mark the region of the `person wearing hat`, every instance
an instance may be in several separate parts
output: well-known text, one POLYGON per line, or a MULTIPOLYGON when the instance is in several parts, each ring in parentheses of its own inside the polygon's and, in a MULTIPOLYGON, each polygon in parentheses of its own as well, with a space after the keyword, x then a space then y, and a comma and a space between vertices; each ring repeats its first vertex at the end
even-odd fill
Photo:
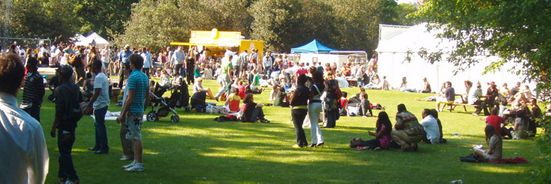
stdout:
POLYGON ((24 84, 23 97, 21 107, 24 110, 28 113, 40 123, 40 110, 43 98, 45 93, 43 80, 42 76, 38 73, 38 61, 35 57, 30 57, 26 63, 27 74, 25 80, 24 84))
POLYGON ((58 148, 59 152, 59 168, 58 177, 60 182, 73 183, 78 183, 79 178, 73 164, 71 153, 76 137, 75 135, 77 123, 82 116, 82 112, 80 110, 80 104, 82 101, 82 95, 79 88, 71 79, 73 76, 73 70, 70 66, 62 65, 58 70, 58 77, 60 81, 60 85, 56 87, 54 91, 55 103, 55 114, 50 133, 52 137, 57 137, 58 148))

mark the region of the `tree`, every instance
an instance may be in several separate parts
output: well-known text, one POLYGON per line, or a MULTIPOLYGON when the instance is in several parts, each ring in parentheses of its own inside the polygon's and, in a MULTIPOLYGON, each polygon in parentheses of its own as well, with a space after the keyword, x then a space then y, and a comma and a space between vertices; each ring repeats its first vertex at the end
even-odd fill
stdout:
POLYGON ((15 0, 13 3, 13 8, 11 12, 10 32, 12 32, 12 36, 21 37, 57 38, 62 39, 66 39, 74 35, 75 32, 78 28, 78 22, 71 19, 72 15, 72 10, 73 0, 52 0, 48 1, 32 0, 15 0))
POLYGON ((271 50, 278 50, 282 51, 289 50, 291 47, 296 45, 297 40, 302 40, 300 35, 301 33, 299 27, 308 25, 303 25, 300 15, 299 15, 302 9, 301 4, 295 0, 259 0, 254 3, 249 10, 254 20, 251 25, 252 32, 251 37, 254 39, 259 39, 264 41, 267 47, 271 50))
POLYGON ((379 1, 361 0, 350 0, 348 1, 328 1, 333 9, 332 13, 335 17, 335 26, 337 34, 334 39, 336 43, 336 47, 340 49, 347 49, 356 50, 358 49, 370 51, 375 49, 377 45, 378 35, 378 25, 380 22, 381 10, 379 1))
POLYGON ((73 11, 77 16, 76 21, 79 21, 79 32, 84 33, 94 31, 101 35, 107 36, 108 38, 112 38, 116 34, 121 33, 124 29, 124 23, 129 19, 131 11, 131 5, 140 1, 138 0, 80 0, 75 3, 73 11))
POLYGON ((381 0, 381 23, 386 24, 408 25, 412 25, 422 22, 412 15, 418 10, 417 5, 406 3, 397 4, 395 0, 381 0))

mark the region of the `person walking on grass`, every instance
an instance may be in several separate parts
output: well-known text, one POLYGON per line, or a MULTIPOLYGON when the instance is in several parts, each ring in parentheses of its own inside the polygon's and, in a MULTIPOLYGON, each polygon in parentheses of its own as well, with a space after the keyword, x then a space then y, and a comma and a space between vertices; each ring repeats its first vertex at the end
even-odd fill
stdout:
POLYGON ((295 129, 296 139, 296 144, 292 146, 295 148, 300 148, 308 146, 305 134, 302 126, 308 111, 308 102, 309 90, 305 85, 309 77, 302 75, 298 76, 298 77, 295 91, 291 93, 290 101, 292 121, 295 129))
POLYGON ((82 95, 78 86, 71 80, 73 76, 73 71, 71 67, 65 65, 60 67, 58 71, 60 81, 60 85, 54 90, 55 104, 55 117, 50 134, 52 137, 56 137, 57 132, 57 140, 59 152, 59 168, 58 177, 60 182, 65 182, 66 184, 79 182, 79 178, 73 164, 71 153, 76 137, 76 131, 77 123, 83 115, 80 109, 80 102, 82 102, 82 95))
POLYGON ((85 111, 89 113, 93 111, 95 123, 95 131, 96 141, 95 146, 89 149, 90 151, 94 151, 95 154, 107 154, 109 149, 108 145, 107 134, 105 124, 105 116, 110 102, 108 90, 109 86, 109 81, 106 75, 102 71, 102 65, 101 60, 94 60, 92 64, 92 71, 96 74, 93 85, 94 91, 93 95, 91 98, 85 111))
POLYGON ((11 54, 0 54, 0 93, 0 183, 44 183, 48 172, 49 160, 48 152, 42 128, 39 122, 26 112, 17 107, 16 97, 24 76, 24 67, 18 56, 10 53, 11 54))
POLYGON ((149 84, 147 75, 142 72, 141 70, 143 66, 143 58, 137 54, 132 54, 129 58, 131 72, 127 82, 126 90, 127 96, 123 103, 120 116, 116 119, 123 125, 128 127, 128 132, 125 138, 131 140, 132 142, 134 154, 134 160, 130 164, 123 166, 124 170, 130 172, 139 172, 144 171, 142 139, 141 132, 141 126, 143 122, 143 118, 145 98, 147 97, 149 89, 149 84))
POLYGON ((23 93, 23 97, 21 107, 24 110, 37 120, 40 123, 40 110, 45 92, 44 82, 42 77, 38 71, 38 61, 35 57, 30 57, 26 63, 27 75, 25 79, 23 93))
POLYGON ((310 88, 309 98, 308 105, 308 114, 311 126, 311 137, 312 143, 309 147, 323 146, 324 142, 322 133, 318 123, 320 115, 322 109, 321 96, 325 88, 324 83, 323 74, 316 71, 312 74, 312 85, 310 88))

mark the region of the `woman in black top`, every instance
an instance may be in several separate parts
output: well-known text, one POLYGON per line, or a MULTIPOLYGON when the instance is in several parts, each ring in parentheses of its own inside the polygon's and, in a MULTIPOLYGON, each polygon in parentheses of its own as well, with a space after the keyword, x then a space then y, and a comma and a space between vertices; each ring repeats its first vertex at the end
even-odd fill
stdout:
POLYGON ((255 122, 259 121, 262 123, 269 123, 269 120, 265 119, 265 116, 261 106, 254 102, 253 94, 252 93, 248 93, 245 97, 243 101, 242 113, 241 120, 243 122, 255 122))
POLYGON ((323 101, 323 108, 325 116, 324 119, 325 124, 325 128, 334 128, 336 125, 336 121, 338 117, 339 109, 339 105, 338 101, 341 97, 340 91, 338 87, 338 82, 335 80, 326 80, 325 83, 325 91, 323 101))
POLYGON ((296 148, 300 147, 304 147, 308 145, 302 125, 306 116, 308 108, 307 106, 308 102, 309 91, 305 84, 308 79, 308 77, 304 75, 300 75, 297 80, 297 85, 296 83, 297 88, 295 90, 292 94, 290 100, 291 109, 292 109, 291 113, 296 135, 296 144, 292 146, 296 148))

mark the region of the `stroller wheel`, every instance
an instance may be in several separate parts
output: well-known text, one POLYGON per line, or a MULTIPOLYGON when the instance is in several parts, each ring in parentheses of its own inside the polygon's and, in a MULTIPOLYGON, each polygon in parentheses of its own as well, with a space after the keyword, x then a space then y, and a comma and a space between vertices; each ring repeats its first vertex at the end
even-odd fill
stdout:
POLYGON ((157 114, 154 112, 149 112, 146 117, 147 121, 154 122, 152 121, 157 121, 158 119, 157 114))
POLYGON ((172 115, 171 118, 172 123, 178 123, 180 119, 178 115, 172 115))

